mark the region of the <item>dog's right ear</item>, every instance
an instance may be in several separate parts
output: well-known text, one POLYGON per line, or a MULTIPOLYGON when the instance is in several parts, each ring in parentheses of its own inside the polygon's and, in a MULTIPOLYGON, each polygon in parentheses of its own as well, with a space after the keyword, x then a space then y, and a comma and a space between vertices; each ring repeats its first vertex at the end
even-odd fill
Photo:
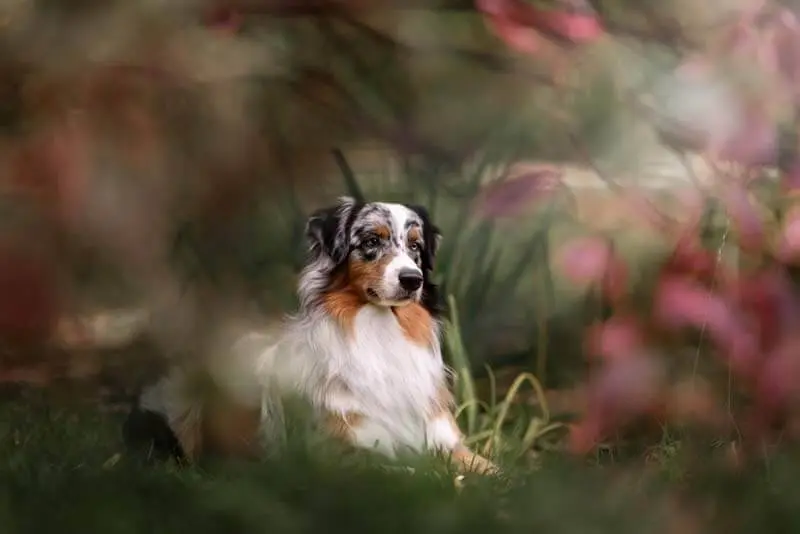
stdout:
POLYGON ((324 255, 328 257, 337 265, 343 262, 347 257, 349 250, 348 221, 355 205, 354 200, 348 197, 341 197, 337 205, 315 211, 309 218, 306 225, 306 236, 309 242, 311 252, 316 256, 324 255))

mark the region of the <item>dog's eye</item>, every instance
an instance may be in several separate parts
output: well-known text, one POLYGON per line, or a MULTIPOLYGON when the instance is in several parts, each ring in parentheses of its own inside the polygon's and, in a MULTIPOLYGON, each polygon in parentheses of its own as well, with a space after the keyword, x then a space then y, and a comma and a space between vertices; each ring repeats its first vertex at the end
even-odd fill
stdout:
POLYGON ((375 248, 379 246, 380 242, 379 238, 378 238, 374 236, 368 238, 363 242, 363 246, 367 248, 375 248))
POLYGON ((415 241, 410 243, 409 243, 408 247, 410 251, 416 252, 420 250, 421 246, 420 246, 419 242, 415 241))

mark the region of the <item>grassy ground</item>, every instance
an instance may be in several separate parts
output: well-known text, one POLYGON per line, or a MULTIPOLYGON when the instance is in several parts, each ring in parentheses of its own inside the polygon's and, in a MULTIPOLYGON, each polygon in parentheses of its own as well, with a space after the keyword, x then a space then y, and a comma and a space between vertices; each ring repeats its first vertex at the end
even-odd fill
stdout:
POLYGON ((181 467, 171 463, 147 462, 144 455, 125 451, 120 436, 120 415, 101 412, 93 406, 56 404, 37 394, 2 402, 0 417, 0 520, 3 534, 74 532, 130 533, 221 532, 231 533, 370 532, 483 532, 648 532, 651 528, 631 512, 630 498, 603 490, 608 479, 597 470, 554 460, 536 472, 512 468, 512 476, 504 480, 468 478, 461 490, 455 488, 453 473, 433 459, 416 460, 414 473, 378 464, 374 458, 345 455, 331 445, 320 442, 312 447, 293 447, 280 457, 260 463, 215 462, 201 467, 181 467), (580 506, 580 515, 571 514, 574 506, 580 506))

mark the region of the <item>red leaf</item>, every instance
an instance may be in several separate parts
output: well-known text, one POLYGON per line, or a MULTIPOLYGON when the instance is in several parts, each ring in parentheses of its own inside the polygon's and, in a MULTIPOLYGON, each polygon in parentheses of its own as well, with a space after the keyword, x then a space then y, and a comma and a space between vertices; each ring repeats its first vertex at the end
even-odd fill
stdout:
POLYGON ((510 217, 522 214, 529 207, 534 204, 550 198, 554 192, 563 188, 562 171, 551 168, 540 168, 525 172, 519 176, 493 183, 484 189, 477 200, 476 210, 483 218, 493 218, 510 217))
POLYGON ((487 20, 497 35, 515 49, 531 53, 537 51, 539 38, 537 32, 544 36, 574 44, 582 44, 595 41, 604 34, 601 23, 589 4, 583 0, 561 0, 555 8, 543 9, 522 0, 476 0, 476 7, 485 14, 487 20))
POLYGON ((24 245, 6 240, 0 243, 0 316, 0 336, 10 341, 26 343, 44 340, 49 336, 57 321, 58 309, 58 296, 52 260, 24 245))

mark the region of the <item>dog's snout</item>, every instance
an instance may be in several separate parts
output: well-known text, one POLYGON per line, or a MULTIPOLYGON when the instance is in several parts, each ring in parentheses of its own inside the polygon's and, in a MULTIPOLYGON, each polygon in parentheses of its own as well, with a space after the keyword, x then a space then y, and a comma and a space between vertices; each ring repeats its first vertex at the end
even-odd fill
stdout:
POLYGON ((423 283, 423 276, 418 270, 412 269, 404 269, 399 272, 398 277, 400 285, 405 291, 414 291, 420 288, 423 283))

